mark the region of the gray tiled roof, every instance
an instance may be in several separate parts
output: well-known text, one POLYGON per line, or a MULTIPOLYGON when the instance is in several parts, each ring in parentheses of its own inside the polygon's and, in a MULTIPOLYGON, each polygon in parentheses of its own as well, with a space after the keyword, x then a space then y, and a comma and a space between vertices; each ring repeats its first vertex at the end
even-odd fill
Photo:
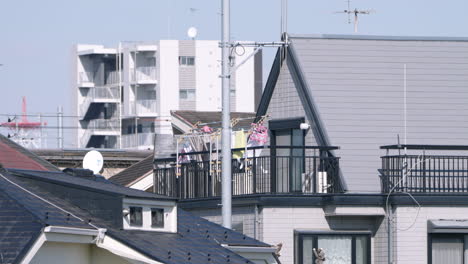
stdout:
POLYGON ((141 161, 118 173, 110 178, 108 179, 112 182, 123 186, 126 186, 134 181, 147 174, 153 170, 153 155, 150 155, 141 161))
POLYGON ((103 191, 117 195, 127 195, 136 196, 138 192, 142 198, 159 199, 155 195, 119 186, 109 182, 108 183, 79 178, 62 173, 44 172, 21 170, 12 170, 12 175, 8 171, 2 170, 0 180, 0 246, 0 252, 8 264, 18 262, 46 225, 53 225, 83 228, 93 228, 87 223, 92 219, 92 223, 98 227, 107 229, 107 234, 132 248, 153 259, 166 263, 253 263, 225 248, 220 244, 267 247, 268 245, 239 233, 224 228, 180 209, 178 211, 178 233, 168 233, 130 230, 122 230, 121 227, 100 218, 95 214, 98 207, 92 212, 78 206, 73 199, 66 200, 59 198, 56 194, 60 186, 82 190, 87 184, 89 193, 98 193, 103 191), (54 182, 54 189, 44 187, 40 182, 54 182), (19 238, 17 242, 14 238, 19 238))

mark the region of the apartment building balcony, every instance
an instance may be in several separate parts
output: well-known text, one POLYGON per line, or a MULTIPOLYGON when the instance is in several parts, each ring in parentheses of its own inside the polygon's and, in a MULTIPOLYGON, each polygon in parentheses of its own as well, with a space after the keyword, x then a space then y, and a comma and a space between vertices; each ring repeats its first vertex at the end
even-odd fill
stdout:
POLYGON ((380 147, 388 152, 382 158, 382 169, 380 171, 381 184, 383 193, 468 193, 468 146, 446 145, 392 145, 380 147))
POLYGON ((80 141, 81 146, 87 147, 89 143, 93 136, 120 136, 120 119, 93 119, 86 122, 83 128, 84 129, 84 133, 81 138, 80 141))
POLYGON ((81 87, 94 87, 94 72, 79 72, 78 75, 78 86, 81 87))
POLYGON ((138 100, 130 103, 129 110, 129 115, 142 116, 153 116, 157 115, 157 101, 153 99, 144 99, 142 100, 138 100))
POLYGON ((92 110, 92 103, 120 103, 120 92, 119 87, 112 87, 104 86, 102 87, 93 87, 89 88, 88 92, 84 100, 80 106, 80 114, 84 117, 89 114, 92 110))
POLYGON ((122 148, 141 148, 143 149, 152 148, 153 144, 153 137, 154 133, 140 133, 136 134, 132 134, 122 135, 122 148))
MULTIPOLYGON (((337 147, 316 147, 312 146, 302 147, 282 146, 248 147, 246 158, 232 159, 232 196, 239 197, 253 195, 310 195, 328 193, 340 193, 344 191, 339 172, 339 158, 331 155, 329 151, 337 147), (301 149, 314 151, 304 151, 304 153, 316 153, 316 155, 290 156, 279 156, 274 154, 277 149, 301 149), (264 156, 262 152, 268 152, 264 156)), ((154 174, 154 189, 157 194, 175 197, 183 200, 190 199, 217 197, 221 197, 221 181, 222 169, 221 156, 216 153, 203 152, 181 153, 176 158, 156 160, 154 174)), ((245 149, 233 149, 233 152, 240 151, 245 151, 245 149)))
POLYGON ((131 82, 138 84, 157 84, 157 80, 156 67, 152 66, 144 66, 140 67, 132 68, 130 70, 130 76, 131 82))

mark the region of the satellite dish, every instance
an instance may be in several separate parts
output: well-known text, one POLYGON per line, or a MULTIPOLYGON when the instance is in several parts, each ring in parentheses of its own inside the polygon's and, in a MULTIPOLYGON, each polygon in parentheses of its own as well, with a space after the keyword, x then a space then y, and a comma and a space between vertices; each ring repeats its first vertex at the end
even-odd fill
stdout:
POLYGON ((94 174, 99 174, 103 166, 103 157, 101 153, 95 150, 94 150, 87 152, 83 159, 83 168, 86 169, 92 170, 94 174))
POLYGON ((194 39, 197 35, 197 29, 194 27, 190 27, 187 32, 188 37, 192 39, 194 39))

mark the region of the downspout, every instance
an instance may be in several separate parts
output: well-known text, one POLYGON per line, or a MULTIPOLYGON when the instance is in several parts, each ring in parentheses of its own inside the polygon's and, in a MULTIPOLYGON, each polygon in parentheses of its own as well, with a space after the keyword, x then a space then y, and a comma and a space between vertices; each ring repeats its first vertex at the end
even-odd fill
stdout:
POLYGON ((258 204, 255 204, 254 209, 254 239, 259 239, 258 236, 257 232, 258 232, 259 217, 258 216, 258 204))
POLYGON ((393 229, 392 218, 393 220, 392 212, 393 212, 392 208, 393 208, 391 203, 389 204, 387 215, 387 233, 388 242, 387 244, 388 264, 393 264, 393 229))

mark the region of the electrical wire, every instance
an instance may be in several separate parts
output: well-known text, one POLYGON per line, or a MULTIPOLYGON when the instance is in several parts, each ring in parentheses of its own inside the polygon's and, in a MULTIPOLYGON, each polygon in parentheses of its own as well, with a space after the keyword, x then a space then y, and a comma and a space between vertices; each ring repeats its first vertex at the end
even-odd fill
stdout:
MULTIPOLYGON (((415 163, 411 168, 406 171, 405 171, 403 176, 391 189, 388 194, 386 198, 385 208, 387 213, 389 209, 389 199, 393 191, 406 179, 408 175, 415 167, 421 163, 423 163, 431 159, 432 158, 428 158, 424 160, 421 160, 421 155, 419 155, 418 158, 418 162, 415 163)), ((418 210, 416 215, 413 221, 407 228, 402 228, 404 229, 397 228, 398 231, 406 231, 413 227, 416 222, 417 218, 418 218, 420 213, 421 207, 420 203, 415 199, 413 195, 408 192, 401 192, 400 193, 408 195, 418 206, 418 210)), ((393 223, 395 223, 394 219, 387 216, 389 220, 393 223)), ((407 163, 403 166, 406 167, 407 163)))
POLYGON ((7 178, 3 175, 0 172, 0 177, 2 178, 11 184, 22 190, 27 193, 46 203, 75 218, 83 222, 88 224, 93 227, 99 230, 100 228, 91 223, 86 221, 72 213, 62 208, 32 192, 19 185, 7 178))

